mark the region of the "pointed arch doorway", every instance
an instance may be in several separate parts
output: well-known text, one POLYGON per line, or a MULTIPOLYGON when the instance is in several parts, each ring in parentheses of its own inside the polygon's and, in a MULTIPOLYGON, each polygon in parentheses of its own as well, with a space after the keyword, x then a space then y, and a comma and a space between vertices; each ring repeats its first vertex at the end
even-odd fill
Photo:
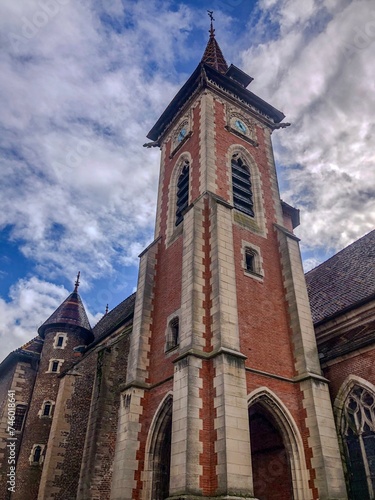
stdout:
POLYGON ((170 470, 171 460, 171 446, 172 424, 172 397, 168 396, 161 406, 152 425, 151 438, 149 449, 149 456, 150 486, 151 500, 164 500, 169 497, 170 470))
POLYGON ((250 432, 253 476, 254 486, 254 496, 260 500, 290 500, 294 498, 293 491, 289 455, 283 440, 283 436, 275 419, 265 406, 260 403, 255 403, 249 409, 250 432))

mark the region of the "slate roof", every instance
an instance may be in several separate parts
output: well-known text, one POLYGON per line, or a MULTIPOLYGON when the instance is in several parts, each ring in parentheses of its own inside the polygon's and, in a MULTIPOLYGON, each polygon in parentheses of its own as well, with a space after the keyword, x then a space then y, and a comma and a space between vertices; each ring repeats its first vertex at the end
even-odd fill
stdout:
POLYGON ((92 330, 82 301, 78 293, 75 289, 56 310, 43 324, 38 330, 39 335, 43 338, 45 332, 48 327, 67 326, 74 326, 79 328, 83 331, 87 333, 88 338, 92 337, 92 330))
POLYGON ((0 373, 6 370, 11 365, 19 360, 29 362, 35 361, 36 362, 39 360, 41 351, 43 346, 43 340, 39 337, 35 337, 21 347, 15 350, 8 354, 0 364, 0 373))
POLYGON ((218 43, 215 38, 214 31, 211 27, 211 34, 201 61, 203 63, 205 63, 211 66, 224 75, 228 70, 228 66, 218 43))
POLYGON ((21 346, 20 350, 35 352, 40 353, 42 349, 43 345, 43 340, 38 336, 37 336, 32 339, 21 346))
POLYGON ((375 230, 373 230, 306 274, 306 279, 314 325, 368 301, 375 298, 375 230))
POLYGON ((101 320, 97 323, 93 329, 94 336, 96 341, 110 333, 120 326, 124 321, 129 319, 133 316, 135 303, 136 293, 134 293, 131 295, 109 312, 101 318, 101 320))

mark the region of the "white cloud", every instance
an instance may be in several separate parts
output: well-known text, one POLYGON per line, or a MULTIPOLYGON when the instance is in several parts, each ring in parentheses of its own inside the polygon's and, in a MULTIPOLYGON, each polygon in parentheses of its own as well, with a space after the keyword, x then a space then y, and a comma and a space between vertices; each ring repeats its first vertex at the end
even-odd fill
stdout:
MULTIPOLYGON (((11 287, 9 295, 11 300, 8 302, 0 298, 0 316, 2 320, 0 326, 0 343, 2 347, 0 358, 3 358, 9 352, 19 347, 37 335, 37 330, 41 325, 56 309, 70 293, 64 287, 56 285, 52 283, 40 280, 34 276, 29 279, 23 279, 19 281, 11 287)), ((93 315, 86 309, 91 326, 95 325, 102 315, 93 315)))
MULTIPOLYGON (((92 280, 117 274, 119 267, 137 264, 137 256, 152 238, 160 151, 141 148, 146 134, 188 75, 179 73, 181 61, 197 64, 204 48, 190 37, 193 29, 200 28, 207 33, 208 19, 189 5, 160 0, 111 2, 51 0, 45 1, 8 0, 0 5, 1 50, 0 57, 0 86, 3 99, 0 121, 0 137, 2 182, 0 189, 0 228, 11 227, 11 236, 26 257, 35 263, 35 273, 40 277, 22 280, 11 289, 11 302, 0 301, 6 337, 16 339, 13 348, 33 336, 36 328, 70 292, 45 281, 73 277, 78 269, 91 280, 82 284, 82 290, 89 290, 92 280), (46 12, 47 5, 55 5, 55 11, 46 12), (33 310, 27 309, 31 299, 35 302, 33 310)), ((317 263, 317 257, 310 254, 323 248, 335 251, 373 228, 375 221, 374 195, 375 175, 373 146, 375 102, 375 66, 372 62, 375 44, 375 9, 370 1, 328 0, 261 0, 258 22, 235 44, 229 15, 215 13, 217 38, 226 57, 256 78, 249 88, 286 113, 292 127, 274 134, 276 151, 284 200, 301 208, 302 222, 298 234, 309 251, 310 262, 317 263), (237 50, 244 48, 240 58, 237 50)), ((103 304, 107 298, 101 295, 97 302, 103 304)))
POLYGON ((253 89, 287 114, 286 121, 292 121, 292 127, 274 134, 277 162, 285 167, 279 171, 284 199, 302 209, 302 221, 298 233, 305 248, 335 251, 345 246, 373 228, 375 224, 375 160, 373 145, 375 102, 374 93, 370 90, 375 80, 375 67, 372 63, 375 44, 375 8, 366 0, 351 2, 315 2, 315 11, 311 10, 312 2, 300 2, 301 9, 292 8, 293 1, 278 1, 276 12, 273 16, 280 24, 281 29, 277 37, 249 49, 243 53, 243 66, 251 73, 256 73, 253 89), (314 32, 310 26, 320 26, 314 32))
MULTIPOLYGON (((35 2, 21 1, 17 2, 3 2, 0 8, 1 29, 0 84, 3 101, 0 120, 0 139, 2 180, 0 198, 0 228, 9 227, 12 239, 29 261, 35 263, 34 271, 40 277, 20 282, 10 291, 10 301, 0 300, 6 335, 5 345, 14 348, 36 334, 36 328, 67 295, 66 290, 57 294, 53 284, 48 293, 38 291, 45 278, 62 282, 62 277, 72 278, 79 268, 89 282, 82 284, 82 291, 90 288, 92 280, 119 273, 118 266, 138 265, 138 253, 152 240, 158 175, 159 151, 142 149, 146 133, 181 84, 181 77, 174 69, 175 60, 188 57, 182 48, 192 25, 192 11, 182 5, 171 12, 167 3, 159 1, 112 3, 104 7, 88 1, 69 2, 57 0, 35 2), (35 302, 35 308, 29 312, 25 298, 28 294, 35 302), (54 301, 45 302, 50 294, 54 301)), ((108 293, 98 298, 101 310, 108 293)))
POLYGON ((26 256, 42 264, 45 271, 57 269, 69 278, 78 266, 94 278, 112 270, 115 257, 137 264, 132 247, 134 239, 142 248, 151 239, 156 197, 158 168, 158 152, 142 149, 146 134, 159 112, 178 88, 176 78, 167 78, 191 23, 191 12, 183 6, 172 12, 162 2, 138 2, 127 2, 121 11, 119 2, 104 11, 87 2, 61 2, 55 1, 56 13, 48 17, 39 3, 21 2, 22 6, 5 5, 5 49, 0 60, 0 83, 6 99, 2 112, 2 146, 4 153, 1 167, 9 180, 3 187, 0 205, 0 226, 11 225, 13 239, 23 241, 21 249, 26 256), (130 25, 125 34, 116 32, 110 25, 117 18, 130 25), (166 70, 166 75, 148 70, 147 64, 155 62, 166 70), (10 33, 19 38, 18 44, 10 43, 10 33), (106 17, 107 21, 99 24, 99 16, 106 17), (154 23, 157 15, 161 23, 154 23), (123 254, 117 256, 119 246, 123 254))

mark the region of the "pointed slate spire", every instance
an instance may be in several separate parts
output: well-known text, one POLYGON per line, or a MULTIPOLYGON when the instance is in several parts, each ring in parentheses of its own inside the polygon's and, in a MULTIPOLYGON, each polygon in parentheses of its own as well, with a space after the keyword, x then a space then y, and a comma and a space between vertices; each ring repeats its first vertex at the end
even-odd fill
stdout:
POLYGON ((81 334, 82 332, 88 341, 93 340, 93 334, 84 306, 78 292, 79 281, 80 273, 78 273, 74 290, 56 310, 43 324, 38 330, 39 335, 44 338, 46 330, 52 328, 65 328, 70 329, 75 326, 81 334))
POLYGON ((208 11, 208 14, 211 20, 210 29, 210 37, 201 61, 201 62, 209 65, 216 69, 220 73, 224 74, 228 71, 228 66, 218 43, 215 37, 215 30, 213 26, 213 22, 214 20, 213 15, 213 11, 208 11))

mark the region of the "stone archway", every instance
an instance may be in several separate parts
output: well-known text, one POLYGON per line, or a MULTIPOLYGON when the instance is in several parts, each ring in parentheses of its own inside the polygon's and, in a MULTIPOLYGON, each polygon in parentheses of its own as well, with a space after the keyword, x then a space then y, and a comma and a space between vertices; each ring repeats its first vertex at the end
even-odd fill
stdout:
POLYGON ((312 498, 308 483, 309 475, 307 469, 302 438, 291 414, 279 397, 266 387, 259 387, 248 396, 250 434, 252 457, 254 496, 260 500, 308 500, 312 498))
POLYGON ((170 470, 171 456, 172 413, 172 406, 173 400, 171 394, 168 394, 159 407, 152 422, 147 440, 146 451, 147 449, 144 476, 144 486, 142 498, 145 500, 164 500, 169 497, 170 470))
POLYGON ((290 462, 287 449, 283 441, 283 437, 277 423, 271 413, 261 404, 256 403, 249 408, 252 465, 254 486, 254 496, 260 500, 290 500, 294 498, 290 462))
POLYGON ((169 497, 170 468, 171 454, 171 440, 172 418, 172 415, 166 415, 159 435, 153 461, 153 472, 152 495, 152 500, 163 500, 169 497))

